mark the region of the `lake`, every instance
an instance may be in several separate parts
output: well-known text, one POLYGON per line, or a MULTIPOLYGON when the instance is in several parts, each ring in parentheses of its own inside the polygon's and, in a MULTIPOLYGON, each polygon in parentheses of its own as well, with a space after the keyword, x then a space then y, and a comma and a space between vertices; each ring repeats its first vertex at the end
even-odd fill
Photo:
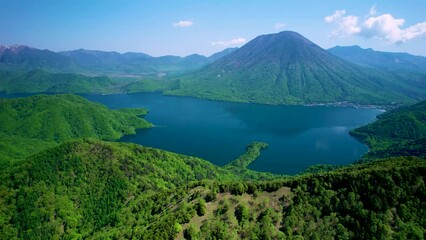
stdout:
POLYGON ((349 130, 372 122, 382 111, 378 109, 359 109, 342 107, 320 106, 275 106, 267 105, 223 102, 185 97, 164 96, 158 93, 138 93, 132 94, 98 95, 82 95, 89 100, 99 102, 111 108, 134 108, 143 107, 149 109, 149 114, 144 118, 156 125, 155 128, 138 130, 136 135, 125 136, 120 141, 137 143, 146 146, 159 148, 183 154, 199 157, 218 165, 223 166, 243 153, 247 145, 253 141, 267 142, 269 146, 249 168, 254 170, 285 174, 296 174, 315 164, 347 164, 352 163, 358 159, 367 151, 367 147, 359 142, 348 134, 349 130))

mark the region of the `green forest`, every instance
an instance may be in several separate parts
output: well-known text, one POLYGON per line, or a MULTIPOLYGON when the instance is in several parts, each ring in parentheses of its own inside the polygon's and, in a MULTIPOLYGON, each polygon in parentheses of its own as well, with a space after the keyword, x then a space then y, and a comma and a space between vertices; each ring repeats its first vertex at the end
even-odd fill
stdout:
POLYGON ((349 133, 365 142, 366 142, 370 149, 370 150, 362 159, 362 161, 371 160, 378 158, 397 156, 417 156, 426 157, 426 100, 413 105, 399 108, 385 113, 378 116, 378 120, 365 126, 353 130, 349 133))
POLYGON ((371 150, 357 163, 344 167, 316 166, 294 177, 253 171, 246 168, 268 147, 267 143, 255 142, 249 144, 239 157, 222 167, 201 159, 134 144, 112 142, 126 134, 133 134, 136 129, 154 126, 139 116, 147 114, 147 109, 110 110, 105 106, 74 95, 43 95, 13 99, 0 99, 1 168, 0 173, 0 239, 393 239, 424 239, 426 226, 425 143, 426 106, 425 102, 389 111, 379 116, 376 122, 352 131, 352 135, 367 143, 371 150))
POLYGON ((67 140, 78 138, 91 138, 107 140, 116 140, 126 134, 134 134, 136 129, 141 128, 147 128, 153 125, 140 117, 147 113, 147 109, 132 109, 110 110, 106 107, 100 104, 89 101, 79 96, 68 94, 62 95, 38 95, 26 98, 6 99, 0 99, 0 165, 3 164, 23 159, 35 152, 49 148, 67 140))

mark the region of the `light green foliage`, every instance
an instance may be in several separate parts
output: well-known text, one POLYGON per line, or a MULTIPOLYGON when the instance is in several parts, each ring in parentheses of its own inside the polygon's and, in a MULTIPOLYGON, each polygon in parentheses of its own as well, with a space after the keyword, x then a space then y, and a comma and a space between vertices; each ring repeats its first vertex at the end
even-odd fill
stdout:
POLYGON ((202 216, 205 215, 206 211, 206 203, 203 199, 199 199, 196 206, 196 209, 198 216, 202 216))
MULTIPOLYGON (((263 182, 259 181, 250 183, 250 187, 240 196, 231 198, 236 202, 224 200, 208 203, 217 208, 216 215, 212 215, 202 223, 198 236, 205 238, 217 239, 225 236, 246 239, 377 239, 394 239, 421 238, 426 229, 426 210, 422 201, 426 196, 426 186, 424 180, 426 176, 426 160, 415 158, 400 157, 384 160, 344 167, 329 172, 296 176, 288 179, 263 182), (257 189, 257 197, 268 194, 268 200, 255 204, 253 198, 252 188, 257 189), (281 195, 275 194, 283 187, 290 187, 292 192, 281 195), (235 222, 226 214, 235 206, 234 215, 237 221, 235 222)), ((218 183, 221 191, 227 194, 235 192, 239 182, 227 183, 218 183)))
POLYGON ((386 157, 395 156, 426 156, 426 101, 421 102, 407 107, 404 107, 387 112, 378 116, 378 120, 372 123, 349 132, 354 136, 359 138, 367 143, 371 150, 363 158, 363 160, 369 160, 386 157))
MULTIPOLYGON (((4 219, 0 224, 5 232, 0 232, 0 235, 17 233, 18 238, 41 238, 70 237, 74 234, 78 234, 85 238, 99 232, 112 236, 116 234, 126 239, 134 230, 142 237, 147 230, 142 228, 155 219, 162 219, 159 224, 170 220, 172 229, 167 234, 176 235, 176 226, 185 222, 195 214, 191 207, 180 206, 177 212, 170 210, 168 206, 179 201, 186 193, 179 188, 191 181, 206 179, 230 180, 240 179, 231 173, 204 160, 131 144, 102 142, 93 140, 75 140, 37 154, 24 161, 18 163, 6 170, 1 171, 0 202, 4 202, 0 210, 0 219, 4 219)), ((200 200, 201 207, 198 211, 203 212, 204 203, 200 200)), ((165 231, 163 228, 155 231, 165 231)))
POLYGON ((70 73, 51 73, 41 70, 33 70, 28 72, 22 71, 0 71, 0 92, 15 93, 83 93, 111 93, 114 89, 114 83, 107 77, 90 77, 78 74, 70 73))
POLYGON ((192 225, 189 225, 189 227, 185 229, 184 234, 185 239, 194 240, 192 239, 197 239, 197 230, 194 225, 190 224, 192 225))
POLYGON ((174 80, 169 80, 161 78, 144 78, 144 79, 136 81, 129 83, 122 87, 120 91, 123 92, 135 93, 136 92, 155 92, 169 90, 176 89, 179 85, 178 81, 174 80))
POLYGON ((138 117, 147 113, 147 111, 143 109, 110 110, 106 107, 100 104, 91 102, 81 97, 73 95, 40 95, 25 98, 11 99, 0 99, 0 152, 4 154, 0 155, 0 160, 22 159, 30 154, 34 153, 67 140, 77 138, 86 137, 109 140, 115 140, 126 134, 134 134, 136 128, 146 128, 152 126, 147 121, 138 117))
POLYGON ((273 179, 277 177, 277 175, 269 173, 263 172, 259 172, 253 171, 247 168, 248 166, 260 156, 260 151, 268 147, 268 144, 260 142, 254 142, 249 144, 246 148, 246 152, 235 160, 228 163, 225 167, 225 169, 229 170, 238 175, 243 176, 247 179, 258 180, 273 179))
POLYGON ((235 216, 240 224, 241 224, 246 221, 248 221, 250 216, 249 213, 249 208, 247 206, 239 204, 235 209, 235 216))
POLYGON ((112 78, 104 76, 92 77, 79 74, 69 73, 52 73, 37 69, 30 71, 0 71, 0 92, 13 93, 98 93, 116 93, 152 92, 177 89, 179 85, 179 81, 156 77, 116 77, 112 78))

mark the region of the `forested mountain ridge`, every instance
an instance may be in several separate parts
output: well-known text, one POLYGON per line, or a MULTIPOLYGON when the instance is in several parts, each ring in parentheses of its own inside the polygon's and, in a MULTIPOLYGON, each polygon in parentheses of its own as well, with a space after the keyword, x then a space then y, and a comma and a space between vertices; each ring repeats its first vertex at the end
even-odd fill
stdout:
MULTIPOLYGON (((205 187, 195 189, 190 193, 206 198, 193 201, 195 208, 201 210, 186 223, 177 239, 237 239, 371 239, 389 239, 393 238, 408 239, 422 239, 425 231, 426 224, 424 203, 426 188, 424 180, 426 175, 426 161, 422 159, 400 157, 381 161, 376 161, 366 164, 355 165, 324 173, 316 174, 309 174, 282 180, 263 182, 216 183, 201 185, 205 187), (217 188, 220 193, 212 200, 208 193, 217 188)), ((165 232, 162 238, 167 238, 165 232)))
POLYGON ((182 235, 189 239, 222 239, 255 237, 263 239, 272 238, 292 238, 297 236, 312 237, 370 239, 374 237, 394 237, 409 238, 422 236, 425 224, 424 211, 420 199, 424 199, 426 190, 424 180, 426 169, 426 161, 412 158, 399 158, 342 168, 328 173, 312 174, 272 181, 242 181, 241 177, 203 160, 127 143, 111 143, 92 140, 74 140, 32 156, 8 169, 0 171, 0 194, 1 235, 9 239, 22 238, 106 238, 171 239, 182 235))
POLYGON ((426 57, 419 56, 415 56, 407 53, 385 52, 380 51, 376 51, 370 48, 368 49, 364 49, 360 47, 355 45, 356 46, 337 46, 326 50, 341 58, 354 63, 365 66, 384 69, 388 71, 405 71, 421 73, 426 74, 426 57))
POLYGON ((55 52, 48 50, 42 50, 22 45, 15 45, 13 46, 0 46, 0 70, 12 71, 21 70, 19 71, 43 70, 55 73, 77 73, 89 75, 137 76, 175 75, 185 73, 203 66, 231 53, 235 49, 225 49, 208 57, 196 54, 193 54, 185 57, 173 56, 167 56, 153 57, 143 53, 128 52, 124 53, 81 49, 70 51, 55 52))
POLYGON ((426 157, 426 100, 413 105, 399 108, 382 114, 378 116, 378 120, 370 124, 353 130, 350 133, 368 144, 370 150, 363 158, 364 160, 375 159, 380 157, 401 156, 415 156, 426 157))
POLYGON ((347 101, 362 104, 389 104, 393 102, 408 102, 426 97, 426 86, 422 85, 412 86, 396 76, 384 71, 368 68, 364 68, 337 57, 295 32, 286 31, 275 34, 261 35, 230 54, 194 72, 179 77, 181 88, 166 92, 170 94, 190 96, 228 101, 251 102, 274 104, 292 104, 329 103, 347 101))
POLYGON ((145 109, 134 109, 110 110, 103 105, 91 102, 81 97, 74 95, 38 95, 32 97, 12 99, 0 99, 0 149, 1 155, 0 160, 12 160, 24 158, 30 154, 37 152, 64 141, 76 138, 88 137, 107 140, 115 140, 126 134, 134 134, 136 128, 146 128, 153 125, 138 116, 148 113, 145 109))
MULTIPOLYGON (((205 160, 141 146, 136 144, 104 142, 96 140, 85 139, 70 141, 32 156, 25 160, 12 165, 12 167, 0 170, 0 202, 5 203, 0 209, 1 224, 0 235, 9 239, 20 238, 33 238, 37 239, 62 237, 69 238, 102 238, 102 236, 129 238, 136 236, 149 239, 153 231, 168 231, 154 227, 170 218, 188 218, 193 210, 191 205, 186 206, 181 197, 186 195, 184 186, 191 182, 203 180, 226 181, 264 179, 278 179, 279 175, 252 172, 248 175, 243 174, 239 175, 228 169, 216 166, 205 160), (177 203, 179 208, 170 208, 177 203)), ((166 227, 173 228, 173 224, 166 227)))
POLYGON ((37 69, 39 70, 23 71, 0 71, 0 92, 11 93, 108 93, 116 91, 115 86, 111 79, 105 76, 95 77, 90 77, 79 74, 69 73, 51 73, 37 69))
POLYGON ((79 74, 71 73, 51 73, 40 69, 36 70, 24 71, 19 70, 15 71, 0 71, 0 92, 7 93, 63 93, 86 94, 109 94, 135 92, 159 92, 174 89, 178 87, 178 81, 160 77, 111 77, 105 76, 91 77, 79 74))
POLYGON ((70 59, 66 57, 49 50, 43 50, 30 47, 23 45, 14 45, 12 46, 0 46, 0 70, 28 70, 43 69, 47 71, 59 72, 73 72, 79 69, 70 59))

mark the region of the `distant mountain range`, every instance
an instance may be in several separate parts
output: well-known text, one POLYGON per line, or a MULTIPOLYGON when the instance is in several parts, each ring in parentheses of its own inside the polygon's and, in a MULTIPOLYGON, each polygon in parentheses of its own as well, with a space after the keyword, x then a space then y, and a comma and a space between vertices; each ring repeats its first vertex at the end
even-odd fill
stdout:
POLYGON ((212 99, 273 104, 299 104, 349 102, 363 104, 388 104, 392 102, 407 102, 411 99, 424 99, 426 95, 426 79, 413 81, 380 69, 363 67, 345 60, 332 54, 295 32, 286 31, 278 33, 259 36, 242 47, 222 58, 196 71, 180 77, 180 89, 167 92, 171 94, 193 96, 212 99))
POLYGON ((11 46, 0 46, 0 70, 30 70, 41 69, 49 71, 60 72, 74 72, 78 70, 78 66, 69 58, 60 54, 53 52, 49 50, 42 50, 21 45, 15 45, 11 46))
POLYGON ((79 73, 93 75, 99 75, 103 74, 112 75, 128 75, 151 76, 177 75, 199 68, 212 62, 232 52, 236 48, 230 48, 214 54, 209 57, 195 54, 184 57, 172 56, 153 57, 143 53, 136 53, 130 52, 121 54, 117 52, 111 52, 81 49, 72 51, 56 52, 48 50, 42 50, 21 45, 14 45, 12 46, 0 46, 0 70, 31 70, 40 69, 53 72, 79 73))
POLYGON ((72 51, 58 52, 37 49, 20 45, 8 46, 0 46, 0 71, 4 75, 0 82, 0 91, 13 92, 28 92, 27 86, 40 92, 47 88, 50 92, 127 92, 150 91, 164 91, 168 94, 190 96, 219 100, 273 104, 312 104, 329 103, 384 104, 407 103, 426 99, 426 58, 405 53, 391 53, 375 51, 371 49, 363 49, 357 46, 332 48, 327 51, 295 32, 286 31, 278 33, 259 36, 240 48, 229 48, 208 57, 196 54, 184 57, 172 56, 153 57, 143 53, 120 53, 80 49, 72 51), (98 82, 90 86, 91 79, 82 76, 56 75, 37 79, 32 76, 45 76, 47 73, 75 73, 93 76, 106 75, 113 77, 145 77, 123 83, 113 84, 107 79, 94 79, 98 82), (80 79, 79 86, 74 87, 72 79, 80 79), (42 82, 44 86, 36 86, 35 82, 42 82), (57 83, 53 79, 58 77, 62 80, 57 83), (160 82, 160 78, 167 79, 160 82))
POLYGON ((426 73, 426 57, 418 56, 411 55, 407 53, 400 53, 386 52, 376 51, 370 48, 364 49, 356 45, 354 46, 337 46, 327 50, 337 56, 348 61, 355 63, 359 65, 369 67, 378 68, 390 71, 406 71, 422 73, 426 73))

